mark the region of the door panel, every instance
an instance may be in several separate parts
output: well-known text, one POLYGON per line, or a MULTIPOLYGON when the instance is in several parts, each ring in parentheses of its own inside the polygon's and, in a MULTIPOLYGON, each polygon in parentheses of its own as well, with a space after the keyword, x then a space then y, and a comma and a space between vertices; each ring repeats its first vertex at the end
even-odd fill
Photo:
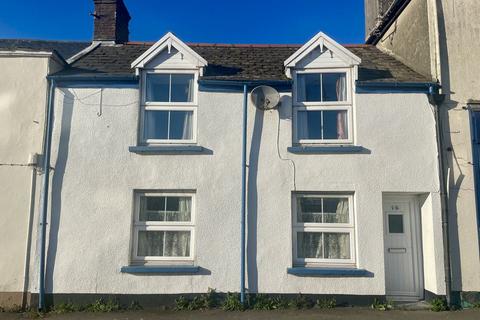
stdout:
POLYGON ((415 298, 420 296, 420 285, 418 279, 417 242, 414 243, 415 235, 414 237, 416 219, 414 206, 416 202, 412 199, 385 199, 384 204, 385 234, 385 252, 386 294, 391 297, 402 299, 415 298))

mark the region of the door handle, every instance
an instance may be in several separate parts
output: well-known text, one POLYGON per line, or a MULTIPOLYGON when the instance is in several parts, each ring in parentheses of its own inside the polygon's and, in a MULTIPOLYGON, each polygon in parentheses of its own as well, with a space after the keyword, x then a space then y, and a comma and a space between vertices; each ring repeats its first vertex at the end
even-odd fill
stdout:
POLYGON ((388 252, 391 253, 406 253, 407 251, 407 249, 405 248, 388 248, 388 252))

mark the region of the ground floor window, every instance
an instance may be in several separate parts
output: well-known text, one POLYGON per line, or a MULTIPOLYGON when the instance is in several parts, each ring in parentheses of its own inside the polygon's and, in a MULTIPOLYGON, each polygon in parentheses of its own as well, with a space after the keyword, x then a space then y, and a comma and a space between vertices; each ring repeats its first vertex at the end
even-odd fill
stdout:
POLYGON ((170 261, 174 260, 185 261, 193 261, 194 233, 194 193, 148 192, 139 192, 135 194, 135 206, 133 234, 133 260, 138 262, 159 261, 170 261))
POLYGON ((320 194, 295 194, 293 218, 293 250, 294 264, 303 266, 314 265, 325 265, 329 266, 338 265, 353 265, 355 261, 354 232, 355 228, 353 213, 353 196, 348 194, 344 195, 320 194))

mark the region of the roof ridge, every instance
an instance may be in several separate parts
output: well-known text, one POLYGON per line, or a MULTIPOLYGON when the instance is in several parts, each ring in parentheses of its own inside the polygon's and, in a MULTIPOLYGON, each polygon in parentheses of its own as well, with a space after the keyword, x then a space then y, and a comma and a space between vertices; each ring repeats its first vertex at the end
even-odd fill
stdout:
MULTIPOLYGON (((289 47, 287 48, 296 47, 301 47, 303 44, 266 44, 254 43, 250 44, 246 43, 230 43, 232 44, 226 43, 212 43, 190 42, 185 43, 189 46, 214 47, 240 47, 263 48, 289 47)), ((147 41, 146 42, 138 41, 129 41, 126 45, 152 45, 156 43, 147 41)), ((365 44, 345 44, 341 46, 348 47, 370 47, 373 45, 365 44)))
POLYGON ((25 41, 38 42, 48 42, 53 43, 51 42, 62 43, 80 43, 84 44, 87 43, 91 43, 91 41, 69 40, 52 40, 40 39, 36 39, 16 38, 0 38, 0 41, 20 41, 27 42, 25 41))

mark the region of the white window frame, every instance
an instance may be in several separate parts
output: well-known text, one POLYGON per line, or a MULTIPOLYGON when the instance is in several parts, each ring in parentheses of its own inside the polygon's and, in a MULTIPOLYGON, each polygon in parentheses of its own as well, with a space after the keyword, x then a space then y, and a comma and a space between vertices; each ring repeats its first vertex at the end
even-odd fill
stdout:
POLYGON ((294 143, 299 144, 354 144, 353 113, 353 95, 352 72, 352 68, 313 68, 311 69, 298 69, 294 71, 293 76, 294 83, 293 90, 293 118, 294 122, 293 129, 293 139, 294 143), (347 110, 347 129, 348 139, 298 139, 298 111, 306 111, 304 110, 310 111, 347 110), (298 82, 297 78, 298 74, 316 74, 319 73, 346 73, 346 93, 347 97, 346 101, 328 101, 324 102, 320 101, 301 102, 297 100, 298 96, 297 90, 298 82))
POLYGON ((197 141, 197 120, 198 98, 198 83, 199 71, 196 69, 147 69, 142 72, 141 80, 142 78, 141 93, 140 132, 140 138, 141 142, 148 145, 171 144, 195 144, 197 141), (145 111, 193 111, 192 128, 192 139, 147 139, 145 136, 145 111), (193 83, 192 102, 162 102, 148 101, 146 100, 147 94, 146 92, 147 88, 147 74, 190 74, 194 76, 193 83))
POLYGON ((195 193, 189 192, 164 192, 160 191, 156 192, 140 192, 136 191, 134 197, 134 215, 133 224, 132 261, 137 263, 156 262, 192 262, 193 264, 195 253, 195 193), (150 231, 190 231, 190 255, 186 257, 170 257, 148 256, 138 256, 138 233, 145 230, 150 231), (178 221, 174 222, 170 221, 148 221, 144 222, 140 221, 140 209, 141 203, 140 198, 143 196, 154 196, 159 197, 163 196, 168 197, 191 197, 191 218, 189 222, 178 221))
POLYGON ((293 243, 293 261, 294 265, 304 266, 347 267, 353 267, 356 265, 355 234, 355 220, 353 206, 353 195, 351 194, 340 193, 336 194, 316 193, 295 193, 293 199, 293 233, 292 237, 293 243), (299 258, 297 251, 297 236, 298 232, 337 233, 348 233, 350 240, 350 259, 327 259, 323 258, 319 259, 313 258, 299 258), (348 198, 349 210, 349 223, 302 223, 298 222, 297 214, 298 210, 297 205, 297 198, 310 198, 348 198))

